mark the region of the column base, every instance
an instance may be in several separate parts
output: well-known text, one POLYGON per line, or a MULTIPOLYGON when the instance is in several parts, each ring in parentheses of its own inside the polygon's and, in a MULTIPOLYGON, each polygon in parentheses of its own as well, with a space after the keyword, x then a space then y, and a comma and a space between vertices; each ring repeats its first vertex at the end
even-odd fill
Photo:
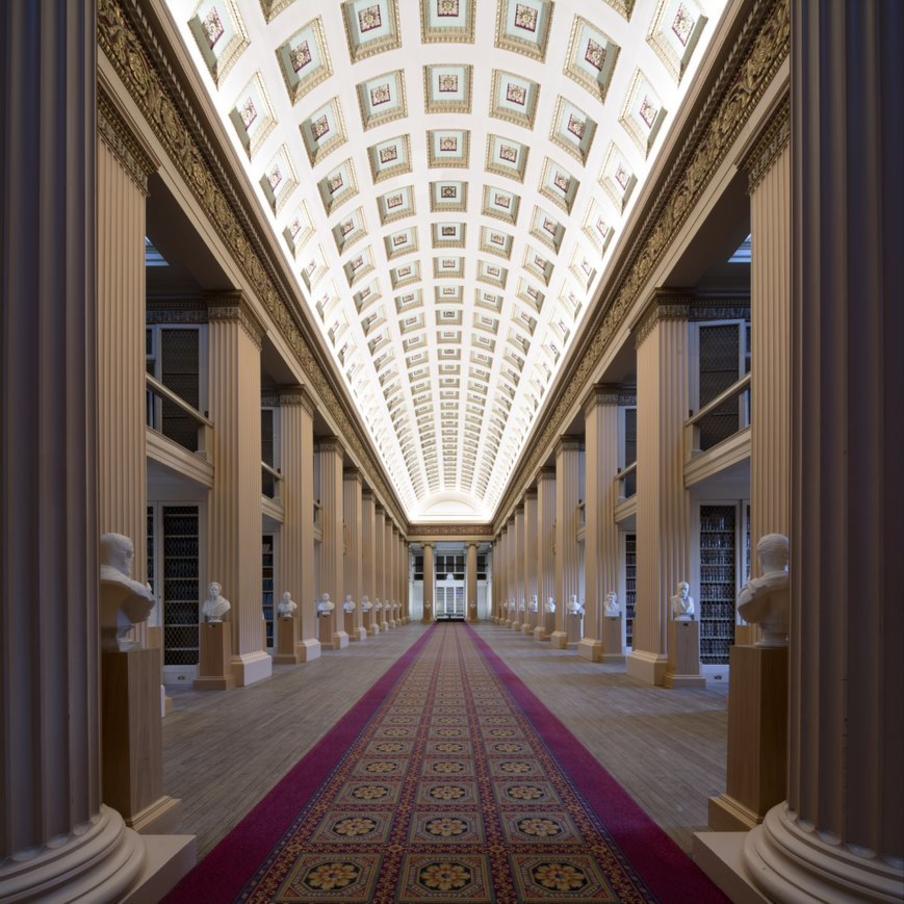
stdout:
POLYGON ((258 651, 253 653, 241 654, 232 657, 231 668, 236 686, 241 687, 247 686, 272 676, 272 668, 273 662, 269 654, 264 651, 258 651))
POLYGON ((626 659, 626 671, 628 675, 646 684, 654 686, 662 686, 668 664, 667 656, 643 651, 633 651, 626 659))
POLYGON ((892 866, 875 858, 859 856, 845 846, 830 843, 822 839, 815 829, 803 827, 784 801, 768 811, 762 823, 744 836, 744 866, 753 883, 768 899, 778 902, 796 902, 804 900, 885 902, 898 901, 904 884, 904 868, 892 866))
POLYGON ((144 836, 146 844, 146 856, 143 870, 135 886, 122 900, 121 904, 153 904, 160 901, 193 867, 197 860, 195 835, 152 835, 144 836))
POLYGON ((369 636, 375 636, 380 633, 380 629, 378 625, 369 625, 366 630, 369 636))
POLYGON ((665 675, 662 683, 664 687, 672 689, 691 688, 706 688, 706 680, 704 676, 700 675, 684 675, 668 672, 665 675))
POLYGON ((303 661, 300 657, 296 648, 296 651, 291 653, 276 653, 272 658, 273 665, 295 665, 299 664, 303 661))
POLYGON ((388 632, 390 629, 390 624, 386 621, 385 621, 380 624, 381 631, 388 632))
POLYGON ((552 648, 566 650, 568 645, 568 636, 567 632, 561 631, 554 631, 549 636, 549 638, 552 648))
POLYGON ((165 795, 131 817, 125 819, 126 825, 141 834, 157 835, 173 833, 178 826, 181 816, 182 800, 165 795))
POLYGON ((724 832, 695 832, 692 855, 695 862, 714 884, 735 904, 770 904, 769 899, 755 887, 743 862, 745 832, 728 831, 724 832))
POLYGON ((349 636, 351 641, 355 642, 359 641, 366 640, 367 636, 367 630, 363 627, 358 627, 353 629, 349 636))
POLYGON ((344 631, 338 631, 332 635, 330 643, 330 648, 335 651, 336 651, 346 648, 349 644, 349 635, 344 631))
POLYGON ((710 798, 708 804, 708 824, 712 832, 747 832, 759 824, 760 820, 757 814, 727 794, 723 794, 710 798))
POLYGON ((533 636, 535 641, 549 641, 549 636, 544 626, 541 625, 534 628, 533 632, 533 636))
POLYGON ((515 631, 520 631, 521 629, 521 622, 519 621, 514 621, 510 624, 510 628, 515 631))
POLYGON ((594 662, 601 662, 603 655, 603 646, 601 641, 596 640, 589 638, 584 638, 578 643, 576 648, 578 656, 587 660, 594 662))
POLYGON ((521 629, 521 633, 526 636, 530 636, 534 630, 533 626, 529 623, 522 623, 521 629))
POLYGON ((44 900, 77 901, 119 901, 136 885, 146 867, 147 854, 145 837, 126 827, 120 813, 102 804, 99 813, 76 834, 72 832, 65 841, 45 848, 35 856, 27 859, 8 859, 0 868, 0 900, 11 902, 44 900))
POLYGON ((626 660, 626 656, 623 652, 619 653, 619 652, 608 653, 604 651, 602 657, 602 662, 616 664, 624 664, 626 660))
POLYGON ((224 690, 236 688, 236 682, 232 674, 223 676, 204 676, 196 678, 193 683, 193 688, 197 690, 224 690))
POLYGON ((318 659, 321 655, 321 645, 319 641, 313 638, 310 638, 296 643, 296 653, 300 658, 300 662, 309 662, 318 659))

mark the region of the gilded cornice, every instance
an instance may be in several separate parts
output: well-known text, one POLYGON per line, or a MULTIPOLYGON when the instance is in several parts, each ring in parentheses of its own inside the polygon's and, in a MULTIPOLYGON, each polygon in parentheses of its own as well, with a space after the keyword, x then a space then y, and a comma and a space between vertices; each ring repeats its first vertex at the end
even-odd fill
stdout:
POLYGON ((459 523, 461 524, 412 525, 410 531, 413 538, 428 536, 429 537, 448 537, 471 536, 485 537, 489 540, 492 536, 491 524, 477 524, 459 523))
MULTIPOLYGON (((97 39, 99 45, 116 70, 129 93, 247 279, 255 295, 294 354, 309 384, 332 416, 350 450, 366 468, 369 476, 384 497, 395 501, 395 493, 384 477, 383 468, 351 419, 347 404, 338 395, 308 336, 298 325, 304 323, 293 293, 283 282, 242 203, 231 178, 201 125, 202 121, 185 92, 137 0, 97 0, 97 39)), ((408 523, 400 509, 395 513, 400 521, 408 523)))
POLYGON ((748 193, 752 194, 785 148, 789 145, 791 132, 790 111, 790 95, 786 95, 757 139, 743 163, 748 173, 748 193))
POLYGON ((599 300, 577 351, 558 375, 552 401, 537 423, 529 446, 533 451, 523 458, 498 506, 494 522, 503 517, 519 494, 526 475, 535 473, 546 451, 562 429, 572 407, 587 390, 587 386, 612 341, 625 322, 646 284, 699 200, 790 51, 790 0, 756 0, 720 71, 715 84, 656 193, 648 213, 604 297, 599 300))
POLYGON ((103 83, 99 82, 97 93, 97 133, 122 166, 129 177, 146 197, 148 193, 148 176, 157 171, 159 164, 147 151, 123 117, 105 89, 103 83))

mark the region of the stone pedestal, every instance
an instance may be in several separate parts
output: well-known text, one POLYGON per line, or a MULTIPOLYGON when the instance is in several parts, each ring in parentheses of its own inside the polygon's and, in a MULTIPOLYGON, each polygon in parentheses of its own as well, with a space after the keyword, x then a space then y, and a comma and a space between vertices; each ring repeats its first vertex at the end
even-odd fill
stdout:
POLYGON ((582 635, 584 616, 580 614, 569 614, 566 615, 566 646, 570 648, 576 648, 581 641, 582 635))
POLYGON ((374 636, 380 634, 380 629, 376 621, 373 610, 364 613, 364 626, 369 636, 374 636))
POLYGON ((602 648, 602 662, 625 662, 625 631, 624 616, 620 615, 615 617, 607 616, 603 618, 602 632, 603 636, 602 648))
POLYGON ((728 730, 728 747, 726 792, 709 801, 709 825, 712 831, 744 831, 761 822, 768 810, 786 797, 787 739, 788 647, 735 646, 731 649, 728 730))
POLYGON ((127 825, 142 833, 168 833, 177 827, 181 802, 163 794, 162 749, 160 705, 159 653, 151 648, 125 652, 105 652, 102 657, 101 723, 102 727, 103 801, 123 815, 127 825))
POLYGON ((194 683, 195 689, 208 690, 222 690, 235 687, 235 678, 230 666, 231 654, 231 627, 228 621, 216 624, 200 623, 199 630, 200 653, 199 658, 199 674, 194 683))
POLYGON ((700 632, 700 625, 698 621, 686 621, 672 620, 669 625, 669 662, 664 681, 665 686, 671 688, 705 688, 705 679, 700 670, 699 636, 700 632))
POLYGON ((296 618, 285 618, 277 617, 275 621, 276 641, 276 649, 273 659, 274 664, 292 665, 300 663, 302 660, 296 647, 296 618))
POLYGON ((551 613, 541 613, 539 623, 534 630, 534 639, 540 641, 549 641, 555 629, 555 615, 551 613))

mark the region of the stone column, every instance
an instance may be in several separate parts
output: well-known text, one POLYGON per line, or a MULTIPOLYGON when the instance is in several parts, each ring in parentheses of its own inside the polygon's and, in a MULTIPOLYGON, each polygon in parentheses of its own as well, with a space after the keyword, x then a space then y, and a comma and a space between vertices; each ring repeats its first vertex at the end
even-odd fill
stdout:
POLYGON ((7 224, 0 248, 0 276, 2 280, 0 378, 0 529, 3 654, 0 658, 0 708, 3 718, 0 780, 0 899, 116 900, 134 886, 146 861, 144 840, 125 825, 120 814, 101 803, 98 583, 98 485, 95 244, 95 16, 93 4, 12 0, 0 12, 3 97, 0 177, 7 224))
POLYGON ((637 495, 637 592, 632 651, 626 662, 628 674, 648 684, 662 685, 668 664, 668 629, 670 600, 679 582, 689 577, 690 503, 684 483, 684 424, 688 414, 688 306, 663 293, 653 298, 637 330, 637 410, 638 414, 637 495))
POLYGON ((792 283, 792 461, 791 601, 788 796, 747 837, 744 855, 755 882, 771 900, 897 900, 904 887, 904 791, 900 765, 904 760, 904 724, 899 716, 904 687, 901 651, 904 617, 900 596, 904 580, 904 474, 900 460, 904 440, 901 401, 904 396, 904 314, 899 291, 904 279, 904 175, 899 164, 904 125, 900 112, 904 98, 904 6, 894 0, 857 4, 792 3, 792 283))
POLYGON ((385 618, 382 608, 385 598, 385 510, 379 502, 375 502, 374 535, 374 587, 372 599, 379 601, 381 608, 375 612, 375 622, 379 630, 386 630, 384 623, 385 618))
POLYGON ((212 459, 214 467, 214 485, 210 494, 208 536, 208 578, 221 584, 223 594, 232 604, 227 623, 231 629, 231 657, 228 674, 208 674, 205 646, 209 632, 201 630, 201 663, 197 687, 218 688, 249 685, 272 674, 272 660, 264 648, 264 629, 261 611, 261 381, 260 351, 264 329, 241 292, 226 292, 207 297, 209 325, 209 401, 212 430, 212 459))
POLYGON ((504 623, 506 627, 510 627, 515 618, 515 599, 516 587, 515 564, 515 532, 514 515, 512 515, 507 522, 504 538, 504 554, 506 602, 508 606, 504 623))
POLYGON ((467 584, 467 619, 469 623, 477 623, 478 619, 477 606, 477 563, 478 545, 475 543, 469 543, 467 549, 467 560, 466 564, 467 584))
POLYGON ((556 504, 555 543, 556 550, 555 567, 556 628, 550 637, 553 646, 560 649, 577 644, 579 637, 575 634, 574 623, 576 619, 567 613, 567 606, 573 594, 580 596, 580 550, 577 538, 578 516, 578 505, 580 494, 580 468, 581 442, 578 438, 562 437, 557 444, 555 456, 556 504))
POLYGON ((393 573, 391 549, 392 551, 393 525, 390 513, 386 511, 384 522, 384 557, 383 561, 384 581, 384 592, 381 628, 388 630, 394 626, 392 621, 391 604, 393 596, 393 573))
MULTIPOLYGON (((99 533, 118 532, 134 541, 133 578, 143 583, 147 578, 147 492, 145 434, 145 333, 146 325, 145 254, 147 177, 157 169, 157 162, 129 128, 106 91, 98 92, 97 198, 98 238, 97 250, 98 410, 99 523, 99 533)), ((137 628, 137 639, 147 644, 147 623, 137 628)), ((159 625, 159 613, 153 613, 150 623, 159 625)))
POLYGON ((585 617, 584 638, 578 646, 578 653, 585 658, 595 661, 602 661, 604 649, 603 640, 603 615, 607 593, 618 590, 619 572, 619 539, 614 510, 618 500, 617 484, 614 479, 618 466, 618 416, 619 394, 617 386, 601 384, 594 387, 584 405, 585 429, 585 514, 585 617))
POLYGON ((537 475, 537 545, 536 550, 537 572, 537 582, 539 602, 538 623, 534 631, 535 640, 548 640, 554 628, 555 616, 546 612, 545 607, 549 598, 555 599, 556 592, 555 571, 555 531, 556 485, 555 469, 551 467, 543 467, 537 475))
POLYGON ((295 636, 293 658, 276 657, 277 662, 304 662, 316 659, 321 653, 321 645, 317 639, 316 610, 317 587, 315 578, 314 521, 314 445, 313 422, 315 407, 310 397, 301 386, 280 389, 280 458, 282 474, 281 496, 284 510, 284 519, 281 531, 281 554, 279 558, 279 594, 288 590, 299 608, 291 625, 295 636))
MULTIPOLYGON (((362 492, 362 596, 367 595, 371 604, 375 602, 376 594, 375 568, 376 564, 375 552, 375 501, 372 490, 365 487, 362 492)), ((373 609, 364 615, 363 623, 368 634, 372 636, 379 633, 377 613, 373 609)))
POLYGON ((343 499, 345 541, 343 602, 349 593, 357 606, 350 616, 345 615, 345 629, 352 641, 366 640, 367 632, 363 625, 361 606, 361 599, 363 592, 363 518, 362 477, 357 469, 349 468, 344 471, 343 499))
POLYGON ((512 630, 520 631, 525 612, 525 583, 524 579, 525 563, 525 546, 524 511, 523 502, 516 507, 514 522, 514 547, 513 552, 514 576, 514 597, 515 609, 511 625, 512 630))
POLYGON ((505 546, 505 536, 506 530, 504 526, 500 531, 496 543, 496 555, 494 563, 494 568, 498 581, 498 591, 494 581, 494 594, 498 597, 495 609, 497 614, 496 619, 497 624, 504 624, 506 613, 505 607, 506 601, 505 546))
POLYGON ((434 544, 424 543, 423 588, 423 623, 428 624, 433 622, 434 618, 433 606, 434 602, 434 588, 435 580, 434 557, 434 544))
POLYGON ((403 610, 405 623, 407 624, 411 621, 410 606, 411 582, 411 564, 410 547, 407 538, 403 538, 402 550, 403 572, 403 610))
POLYGON ((532 634, 536 627, 538 614, 531 611, 533 597, 538 594, 537 575, 537 491, 534 486, 526 490, 524 501, 524 577, 525 613, 521 628, 523 634, 527 635, 532 634))
POLYGON ((317 592, 318 599, 326 592, 334 604, 334 608, 328 617, 321 617, 321 643, 326 646, 328 637, 330 647, 337 651, 346 648, 350 639, 344 628, 342 607, 344 579, 343 571, 344 555, 343 516, 343 451, 340 441, 335 437, 324 437, 317 442, 317 454, 319 459, 322 527, 320 574, 320 586, 317 592))

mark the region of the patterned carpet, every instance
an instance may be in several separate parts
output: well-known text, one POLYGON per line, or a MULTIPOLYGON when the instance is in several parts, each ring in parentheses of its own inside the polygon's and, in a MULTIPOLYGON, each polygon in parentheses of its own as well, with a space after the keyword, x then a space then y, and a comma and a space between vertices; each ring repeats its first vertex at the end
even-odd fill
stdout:
POLYGON ((720 901, 724 899, 688 858, 648 819, 592 757, 468 627, 452 623, 432 628, 234 831, 171 894, 168 901, 353 902, 570 902, 720 901))

